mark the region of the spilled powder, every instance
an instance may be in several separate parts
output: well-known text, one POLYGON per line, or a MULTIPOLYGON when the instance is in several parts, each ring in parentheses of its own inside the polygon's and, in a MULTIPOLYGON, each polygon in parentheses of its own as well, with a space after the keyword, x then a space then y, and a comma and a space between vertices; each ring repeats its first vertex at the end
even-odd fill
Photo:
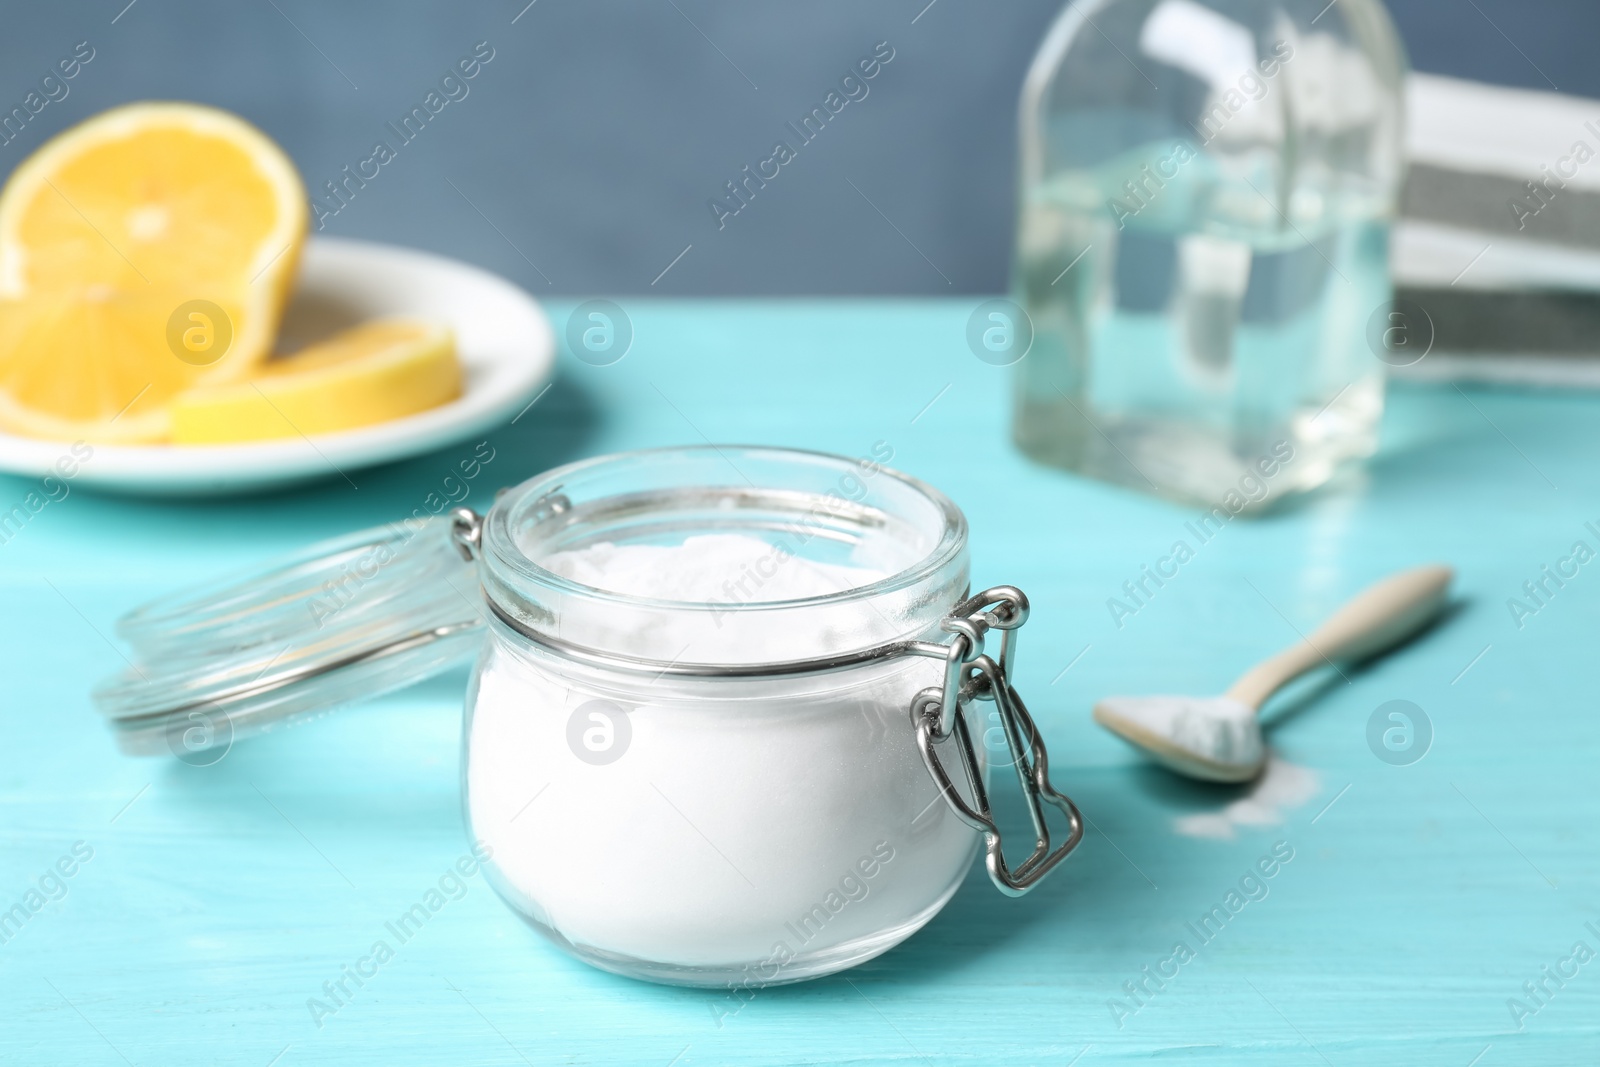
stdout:
POLYGON ((1217 811, 1194 813, 1178 817, 1173 822, 1174 831, 1187 836, 1220 840, 1233 840, 1239 827, 1259 828, 1283 824, 1288 811, 1302 806, 1320 791, 1320 777, 1312 769, 1288 762, 1272 753, 1261 776, 1252 783, 1249 792, 1217 811))

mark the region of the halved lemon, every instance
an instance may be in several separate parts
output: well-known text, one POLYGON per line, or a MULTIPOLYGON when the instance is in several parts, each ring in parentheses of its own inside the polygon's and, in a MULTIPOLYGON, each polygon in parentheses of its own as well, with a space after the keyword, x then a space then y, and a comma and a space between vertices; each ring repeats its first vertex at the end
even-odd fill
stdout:
POLYGON ((103 286, 82 294, 36 294, 26 298, 0 300, 0 428, 33 437, 68 441, 143 442, 166 439, 170 429, 169 405, 173 396, 201 381, 209 373, 208 353, 232 348, 228 324, 245 316, 237 300, 220 293, 220 302, 192 303, 182 300, 187 290, 121 292, 103 286), (173 307, 191 309, 173 324, 173 307))
POLYGON ((238 117, 216 109, 184 103, 141 103, 109 110, 51 139, 18 167, 0 194, 0 296, 9 325, 0 329, 0 427, 38 436, 119 440, 159 440, 166 435, 165 408, 174 394, 198 382, 241 378, 267 358, 296 272, 308 224, 307 194, 293 164, 269 138, 238 117), (226 335, 227 346, 202 343, 226 335), (130 408, 128 392, 143 391, 130 408))
POLYGON ((173 443, 201 444, 249 441, 336 432, 376 424, 436 407, 461 395, 462 374, 451 329, 439 323, 410 319, 379 319, 359 325, 289 356, 270 361, 258 377, 239 383, 200 386, 177 397, 171 406, 173 443))

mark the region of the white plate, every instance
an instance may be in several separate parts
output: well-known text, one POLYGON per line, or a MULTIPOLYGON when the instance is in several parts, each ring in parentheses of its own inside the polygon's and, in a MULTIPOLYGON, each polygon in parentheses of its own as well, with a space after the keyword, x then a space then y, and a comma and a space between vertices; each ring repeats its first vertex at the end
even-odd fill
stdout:
MULTIPOLYGON (((71 482, 139 494, 200 496, 254 490, 319 479, 347 477, 360 468, 430 451, 474 437, 516 416, 552 372, 556 342, 545 314, 529 294, 498 276, 452 259, 377 243, 314 237, 307 245, 297 289, 282 327, 279 348, 287 351, 358 321, 378 316, 409 315, 440 319, 453 326, 465 375, 464 395, 449 404, 390 422, 346 432, 222 446, 93 445, 93 456, 81 463, 71 482)), ((70 444, 0 434, 0 471, 38 477, 48 474, 63 455, 70 455, 70 444)))

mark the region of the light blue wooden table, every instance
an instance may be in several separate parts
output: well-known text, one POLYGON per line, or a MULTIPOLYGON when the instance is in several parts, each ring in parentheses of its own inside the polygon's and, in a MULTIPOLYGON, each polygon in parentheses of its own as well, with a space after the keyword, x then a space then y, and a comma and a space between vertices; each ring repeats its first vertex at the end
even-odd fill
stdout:
MULTIPOLYGON (((1359 483, 1263 522, 1233 521, 1119 630, 1104 602, 1180 537, 1191 510, 1030 465, 1007 445, 1008 372, 975 360, 962 338, 972 299, 941 302, 628 303, 638 337, 624 361, 601 369, 565 357, 557 384, 519 424, 491 435, 497 456, 467 503, 561 461, 615 449, 710 440, 765 442, 859 454, 888 441, 898 467, 943 487, 972 519, 975 582, 1020 584, 1034 600, 1018 679, 1051 745, 1057 777, 1093 823, 1080 852, 1034 894, 1004 900, 978 868, 937 920, 897 950, 842 976, 762 993, 731 1016, 719 995, 645 985, 594 971, 546 946, 480 882, 452 902, 319 1029, 306 1006, 465 850, 458 809, 457 729, 465 672, 235 748, 211 768, 119 756, 87 698, 92 682, 123 664, 106 637, 121 612, 168 587, 339 532, 408 515, 460 458, 453 450, 281 495, 204 503, 154 503, 73 491, 0 547, 0 909, 22 901, 43 876, 50 899, 0 946, 0 1062, 33 1064, 370 1063, 577 1064, 1112 1064, 1151 1060, 1225 1064, 1569 1065, 1600 1060, 1600 960, 1579 962, 1576 943, 1600 952, 1600 718, 1595 707, 1600 561, 1581 567, 1519 628, 1506 603, 1600 528, 1599 397, 1394 387, 1383 452, 1359 483), (1265 826, 1222 815, 1239 791, 1188 785, 1149 769, 1089 720, 1091 701, 1110 692, 1213 692, 1375 577, 1431 559, 1458 565, 1460 611, 1394 659, 1326 685, 1275 730, 1273 741, 1304 789, 1265 826), (1391 699, 1420 706, 1434 731, 1426 758, 1402 767, 1379 760, 1366 739, 1369 716, 1391 699), (1205 943, 1190 929, 1275 847, 1293 856, 1205 943), (1194 958, 1169 964, 1178 940, 1194 958)), ((0 506, 29 488, 4 478, 0 506)))

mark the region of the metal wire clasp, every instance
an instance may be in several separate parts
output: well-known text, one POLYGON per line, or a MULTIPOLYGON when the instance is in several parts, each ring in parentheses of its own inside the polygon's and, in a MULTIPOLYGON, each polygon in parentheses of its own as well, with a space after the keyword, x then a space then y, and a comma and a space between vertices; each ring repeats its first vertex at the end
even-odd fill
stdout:
POLYGON ((953 636, 946 647, 944 684, 922 690, 913 700, 910 709, 919 747, 930 774, 955 815, 986 836, 986 866, 994 884, 1006 895, 1019 896, 1037 884, 1075 848, 1082 838, 1082 817, 1070 798, 1054 789, 1048 779, 1047 753, 1038 729, 1009 680, 1017 631, 1028 618, 1027 596, 1013 586, 994 587, 964 601, 940 625, 953 636), (1005 862, 1001 832, 994 821, 980 763, 960 708, 972 699, 994 700, 1036 835, 1035 849, 1013 870, 1005 862), (973 801, 970 805, 955 785, 938 755, 938 747, 953 738, 973 801), (1062 811, 1068 822, 1067 838, 1055 847, 1042 805, 1047 803, 1062 811), (991 629, 1000 631, 1001 641, 998 660, 984 653, 984 638, 991 629))
POLYGON ((470 508, 458 507, 449 512, 450 525, 450 539, 465 561, 470 562, 476 558, 481 549, 482 527, 482 517, 470 508))
MULTIPOLYGON (((467 507, 456 507, 449 512, 451 540, 465 561, 471 562, 481 553, 484 517, 467 507)), ((559 490, 564 487, 557 485, 528 505, 525 515, 528 519, 535 522, 563 514, 572 509, 572 500, 559 490)), ((497 495, 503 494, 506 490, 501 489, 497 495)))

